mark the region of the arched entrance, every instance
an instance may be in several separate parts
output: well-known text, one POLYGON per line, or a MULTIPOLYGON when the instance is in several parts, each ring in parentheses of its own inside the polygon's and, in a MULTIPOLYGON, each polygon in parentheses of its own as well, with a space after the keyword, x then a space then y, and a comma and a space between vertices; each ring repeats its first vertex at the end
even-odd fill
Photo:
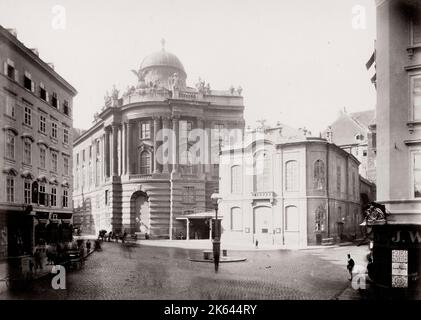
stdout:
MULTIPOLYGON (((150 235, 150 206, 148 194, 142 191, 136 191, 132 196, 130 202, 130 233, 140 233, 146 235, 146 234, 150 235)), ((127 229, 126 225, 124 229, 127 229)))

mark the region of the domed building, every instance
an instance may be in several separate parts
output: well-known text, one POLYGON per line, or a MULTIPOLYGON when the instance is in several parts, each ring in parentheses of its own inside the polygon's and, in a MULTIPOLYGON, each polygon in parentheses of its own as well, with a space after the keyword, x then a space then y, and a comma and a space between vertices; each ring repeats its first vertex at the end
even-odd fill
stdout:
POLYGON ((73 152, 74 158, 74 226, 86 234, 96 234, 101 230, 132 234, 136 233, 154 238, 210 238, 213 221, 208 212, 214 210, 210 197, 218 188, 219 152, 222 145, 227 143, 229 138, 236 139, 243 135, 244 123, 243 113, 244 109, 241 88, 215 91, 201 79, 193 88, 187 85, 187 74, 183 65, 177 56, 167 51, 163 45, 161 50, 145 57, 137 70, 132 70, 138 80, 121 93, 115 88, 105 96, 104 106, 94 117, 94 125, 75 140, 73 152))

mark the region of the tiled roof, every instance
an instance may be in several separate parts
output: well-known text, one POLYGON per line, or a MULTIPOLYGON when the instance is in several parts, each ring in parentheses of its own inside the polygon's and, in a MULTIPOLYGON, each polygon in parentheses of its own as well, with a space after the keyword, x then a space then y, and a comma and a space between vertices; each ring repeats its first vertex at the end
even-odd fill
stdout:
MULTIPOLYGON (((369 125, 373 123, 373 119, 375 118, 375 109, 352 113, 342 112, 341 115, 331 124, 332 136, 332 141, 339 146, 343 146, 347 145, 358 144, 362 142, 366 142, 367 137, 367 133, 369 125), (360 134, 364 137, 363 141, 357 140, 356 136, 360 134)), ((326 137, 326 129, 323 134, 323 137, 326 137)))

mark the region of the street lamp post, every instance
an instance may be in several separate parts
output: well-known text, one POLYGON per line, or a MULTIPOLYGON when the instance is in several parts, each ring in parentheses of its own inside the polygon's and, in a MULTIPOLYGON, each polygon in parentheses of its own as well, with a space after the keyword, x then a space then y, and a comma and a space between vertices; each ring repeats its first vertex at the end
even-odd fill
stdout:
POLYGON ((213 248, 213 256, 214 260, 215 272, 218 272, 220 259, 220 235, 218 223, 218 202, 220 198, 219 193, 215 193, 211 195, 215 209, 215 232, 214 230, 215 235, 213 241, 212 240, 213 248))

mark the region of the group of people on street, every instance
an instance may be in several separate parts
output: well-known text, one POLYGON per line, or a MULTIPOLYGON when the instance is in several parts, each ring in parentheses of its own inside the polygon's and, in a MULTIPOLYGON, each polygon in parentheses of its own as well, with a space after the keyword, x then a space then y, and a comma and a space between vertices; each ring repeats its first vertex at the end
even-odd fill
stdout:
POLYGON ((29 263, 30 271, 42 270, 45 265, 57 265, 66 262, 69 258, 69 253, 72 252, 73 253, 78 252, 80 258, 84 259, 83 258, 92 251, 92 244, 90 240, 77 239, 71 242, 61 243, 63 242, 55 243, 51 243, 47 244, 43 241, 40 241, 33 251, 32 258, 29 263))

